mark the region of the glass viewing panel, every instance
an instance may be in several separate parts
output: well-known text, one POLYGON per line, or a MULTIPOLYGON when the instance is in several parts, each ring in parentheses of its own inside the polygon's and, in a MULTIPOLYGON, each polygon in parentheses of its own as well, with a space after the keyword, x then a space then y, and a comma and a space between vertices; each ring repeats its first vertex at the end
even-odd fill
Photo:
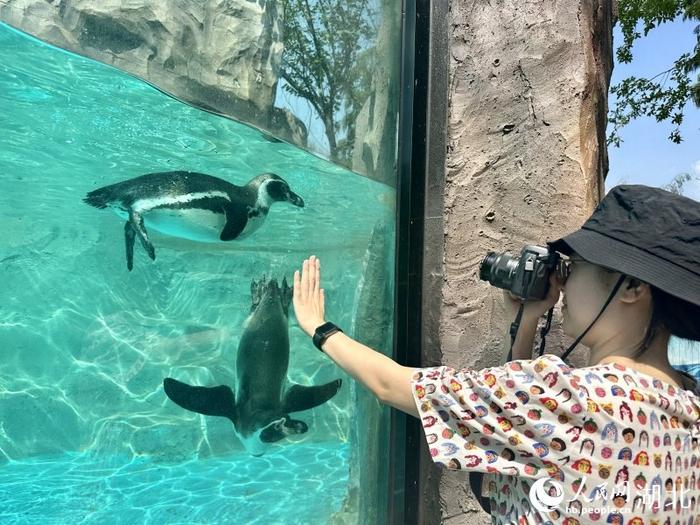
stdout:
POLYGON ((396 155, 402 1, 390 0, 249 0, 151 2, 147 0, 48 2, 43 0, 0 0, 0 20, 54 45, 109 64, 142 78, 184 102, 237 119, 367 176, 393 186, 396 155))
POLYGON ((384 523, 386 518, 389 435, 388 411, 314 347, 297 325, 289 300, 293 272, 311 253, 321 257, 328 318, 370 346, 391 354, 394 290, 395 182, 400 3, 299 1, 178 2, 179 10, 137 1, 59 3, 0 0, 0 7, 0 115, 0 500, 0 521, 15 523, 384 523), (315 86, 319 99, 291 86, 295 82, 315 86), (317 55, 325 49, 334 60, 320 60, 317 55))

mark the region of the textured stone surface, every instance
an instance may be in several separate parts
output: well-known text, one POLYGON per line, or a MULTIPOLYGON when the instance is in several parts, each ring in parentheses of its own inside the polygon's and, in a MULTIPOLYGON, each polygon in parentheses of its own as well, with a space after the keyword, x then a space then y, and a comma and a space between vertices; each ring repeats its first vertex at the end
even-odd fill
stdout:
POLYGON ((398 112, 396 108, 399 97, 399 86, 396 80, 399 76, 399 64, 394 58, 400 55, 401 42, 400 37, 400 2, 395 2, 393 6, 389 1, 384 9, 382 26, 380 28, 376 47, 378 55, 372 82, 372 89, 359 114, 356 123, 355 143, 353 148, 352 169, 393 186, 395 182, 397 129, 398 112))
MULTIPOLYGON (((478 280, 478 266, 488 250, 519 252, 525 243, 542 243, 578 228, 600 198, 607 162, 604 140, 607 89, 612 66, 612 5, 602 0, 565 0, 489 2, 452 0, 449 21, 449 110, 444 196, 444 258, 440 328, 441 357, 435 349, 427 348, 426 363, 439 359, 453 366, 482 368, 501 364, 505 356, 503 343, 506 325, 500 291, 478 280)), ((486 518, 469 495, 464 476, 446 472, 440 482, 443 522, 453 525, 483 523, 486 518)), ((548 339, 548 350, 560 349, 565 340, 556 326, 548 339)))
POLYGON ((286 109, 273 107, 282 60, 282 11, 276 0, 253 2, 242 0, 225 0, 158 2, 143 0, 68 0, 48 2, 43 0, 4 0, 0 5, 0 19, 49 43, 109 64, 149 81, 161 89, 189 103, 251 123, 274 134, 278 137, 300 145, 306 145, 306 130, 303 124, 286 109))
MULTIPOLYGON (((388 495, 386 489, 389 472, 386 466, 389 458, 390 416, 388 407, 381 405, 376 397, 368 390, 354 381, 351 385, 353 405, 357 414, 362 414, 351 421, 349 441, 352 445, 350 460, 350 486, 343 509, 331 521, 332 525, 383 523, 388 495)), ((356 290, 353 320, 349 332, 354 338, 386 355, 390 355, 392 347, 391 319, 393 314, 392 272, 393 250, 393 230, 381 221, 374 225, 362 263, 362 277, 356 290)))

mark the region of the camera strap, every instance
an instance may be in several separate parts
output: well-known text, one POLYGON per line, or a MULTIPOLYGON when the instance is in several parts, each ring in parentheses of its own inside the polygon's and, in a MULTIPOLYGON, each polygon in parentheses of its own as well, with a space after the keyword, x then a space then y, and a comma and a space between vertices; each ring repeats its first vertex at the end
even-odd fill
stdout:
POLYGON ((515 319, 511 324, 509 334, 510 332, 511 342, 510 347, 507 358, 508 362, 512 360, 513 348, 522 317, 524 310, 524 303, 520 303, 519 309, 515 319))
POLYGON ((540 347, 538 355, 541 356, 543 355, 545 349, 546 339, 546 335, 550 332, 551 326, 553 316, 554 306, 548 310, 547 315, 546 323, 541 329, 540 347))
MULTIPOLYGON (((517 334, 524 310, 524 303, 521 303, 515 320, 511 323, 510 328, 511 343, 507 358, 507 362, 512 360, 514 342, 517 334)), ((540 332, 541 336, 539 352, 539 356, 543 355, 545 349, 546 335, 550 332, 554 308, 550 308, 547 313, 546 323, 542 327, 540 332)))

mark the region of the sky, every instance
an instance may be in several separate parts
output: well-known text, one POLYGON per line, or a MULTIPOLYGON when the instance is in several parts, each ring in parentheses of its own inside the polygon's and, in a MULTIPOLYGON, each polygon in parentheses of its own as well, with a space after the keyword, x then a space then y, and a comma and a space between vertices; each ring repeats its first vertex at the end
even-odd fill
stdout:
MULTIPOLYGON (((620 147, 609 146, 610 168, 606 182, 606 190, 620 183, 636 183, 659 186, 669 183, 675 176, 685 172, 700 178, 700 109, 690 103, 686 106, 685 120, 681 128, 683 142, 678 146, 667 139, 674 126, 669 123, 657 123, 653 118, 643 118, 633 121, 620 131, 624 141, 620 147)), ((683 53, 693 50, 696 37, 693 30, 697 23, 678 20, 658 27, 637 41, 633 49, 633 62, 627 65, 615 62, 611 83, 613 85, 632 75, 650 78, 670 68, 674 60, 683 53)), ((684 194, 700 201, 700 180, 695 180, 684 187, 684 194)), ((621 33, 617 25, 614 32, 615 49, 622 41, 621 33)))

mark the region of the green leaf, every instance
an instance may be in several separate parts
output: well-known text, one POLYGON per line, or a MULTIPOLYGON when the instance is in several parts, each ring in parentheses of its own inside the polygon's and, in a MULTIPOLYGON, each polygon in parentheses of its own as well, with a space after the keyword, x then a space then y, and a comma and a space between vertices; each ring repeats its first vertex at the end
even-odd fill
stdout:
MULTIPOLYGON (((618 84, 611 86, 610 93, 616 97, 615 104, 611 107, 608 120, 609 124, 608 144, 618 146, 622 141, 620 134, 622 128, 632 120, 645 116, 653 118, 660 123, 668 121, 675 126, 668 138, 675 143, 680 143, 682 138, 679 126, 683 123, 686 104, 691 101, 700 107, 700 76, 696 77, 694 83, 690 78, 700 67, 700 24, 693 29, 697 36, 695 48, 673 60, 671 67, 651 78, 628 77, 618 84)), ((700 20, 700 0, 618 0, 619 25, 623 36, 623 41, 617 52, 618 62, 628 63, 633 60, 632 48, 635 42, 660 25, 681 17, 686 20, 691 19, 700 20)))

